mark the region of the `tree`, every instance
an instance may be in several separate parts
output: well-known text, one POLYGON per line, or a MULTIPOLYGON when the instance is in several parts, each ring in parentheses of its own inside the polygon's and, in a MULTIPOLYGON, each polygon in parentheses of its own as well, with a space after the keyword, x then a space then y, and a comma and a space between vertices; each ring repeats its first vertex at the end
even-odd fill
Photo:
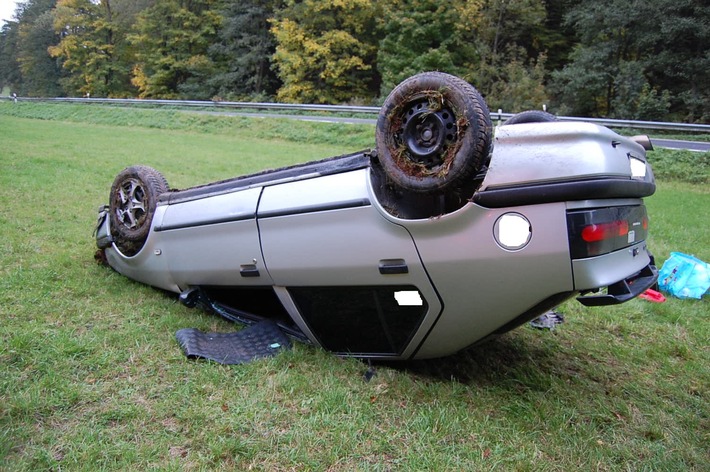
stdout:
POLYGON ((430 70, 437 70, 459 75, 473 84, 484 94, 490 105, 510 111, 538 108, 548 101, 545 86, 546 43, 539 38, 542 33, 548 33, 545 27, 546 12, 543 0, 468 0, 452 3, 443 3, 432 0, 398 0, 391 3, 384 18, 384 36, 378 54, 378 66, 382 75, 382 95, 386 94, 399 82, 415 73, 430 70))
POLYGON ((7 86, 14 90, 19 91, 22 83, 22 77, 17 57, 17 47, 19 40, 19 23, 15 21, 10 21, 5 23, 0 31, 0 88, 7 86))
MULTIPOLYGON (((636 19, 636 8, 630 3, 619 0, 601 0, 577 5, 568 13, 566 20, 579 34, 581 41, 575 48, 571 56, 572 62, 554 74, 559 96, 573 114, 597 116, 614 116, 614 105, 619 106, 616 85, 623 83, 621 70, 638 71, 635 67, 624 67, 624 63, 631 63, 639 59, 638 51, 633 42, 633 24, 636 19)), ((632 92, 639 87, 627 88, 627 102, 632 92)))
POLYGON ((61 39, 56 45, 49 47, 49 53, 54 57, 61 59, 63 66, 69 73, 63 81, 64 90, 69 94, 80 93, 98 96, 124 95, 130 92, 130 86, 125 55, 121 54, 125 43, 125 31, 118 26, 117 13, 114 9, 115 0, 58 0, 54 13, 54 26, 61 39))
POLYGON ((569 57, 576 42, 575 31, 563 20, 572 7, 578 3, 578 0, 556 0, 544 2, 546 13, 545 21, 535 31, 535 54, 530 54, 527 56, 531 58, 538 54, 544 53, 546 57, 546 67, 549 72, 560 69, 569 61, 569 57))
POLYGON ((464 63, 472 60, 476 53, 464 39, 462 27, 468 29, 460 22, 461 10, 447 3, 434 0, 396 0, 389 4, 384 17, 384 36, 379 46, 378 56, 378 67, 382 78, 381 93, 384 97, 400 82, 410 76, 423 71, 440 71, 458 75, 465 75, 464 63))
POLYGON ((271 59, 275 51, 275 41, 270 32, 269 18, 273 16, 279 0, 243 0, 238 2, 230 2, 220 11, 224 18, 219 34, 219 41, 209 48, 210 55, 217 66, 217 72, 210 80, 219 96, 228 97, 237 97, 274 96, 280 85, 280 81, 271 66, 271 59))
POLYGON ((506 63, 499 62, 487 76, 494 79, 486 90, 488 103, 495 109, 499 108, 509 112, 518 112, 533 109, 540 109, 550 102, 545 85, 545 65, 546 57, 543 53, 534 61, 525 61, 523 52, 518 49, 519 57, 513 51, 504 55, 508 58, 506 63))
POLYGON ((215 9, 217 0, 157 0, 155 5, 145 10, 139 15, 134 34, 130 36, 130 41, 135 48, 137 61, 133 71, 133 84, 138 87, 141 97, 165 98, 167 99, 182 98, 208 99, 214 95, 214 87, 209 85, 209 79, 214 72, 214 65, 208 55, 209 45, 217 41, 217 34, 223 18, 215 9))
POLYGON ((15 12, 16 21, 6 23, 0 35, 0 82, 8 85, 21 95, 31 95, 52 96, 61 94, 59 79, 61 75, 61 66, 48 55, 47 48, 59 40, 53 31, 51 11, 54 6, 54 0, 28 0, 19 4, 15 12))
POLYGON ((278 92, 278 98, 286 102, 341 103, 372 96, 377 89, 378 81, 374 64, 377 50, 376 21, 379 9, 375 0, 287 0, 284 8, 278 12, 271 29, 277 44, 273 60, 278 74, 283 83, 278 92))
POLYGON ((17 51, 17 58, 22 74, 23 88, 28 95, 42 96, 49 97, 62 95, 62 90, 60 82, 62 76, 61 63, 50 56, 47 49, 57 42, 58 37, 54 32, 53 24, 54 18, 50 10, 46 10, 30 22, 24 22, 20 27, 20 38, 17 51))
POLYGON ((670 111, 687 120, 708 120, 710 72, 710 54, 706 46, 710 41, 710 13, 702 0, 650 0, 646 2, 629 2, 622 0, 598 0, 579 4, 566 15, 566 23, 579 34, 579 41, 568 64, 553 74, 554 86, 558 100, 566 105, 571 113, 584 115, 616 117, 630 119, 663 119, 670 111))
MULTIPOLYGON (((651 95, 666 95, 670 100, 670 111, 679 119, 689 121, 710 122, 710 46, 710 8, 705 0, 655 0, 651 2, 639 2, 638 8, 639 20, 634 30, 639 50, 643 53, 644 72, 651 95)), ((639 98, 639 110, 645 108, 649 100, 653 101, 653 96, 649 97, 642 91, 639 98)), ((639 111, 640 116, 651 116, 643 114, 639 111)))
POLYGON ((545 85, 547 72, 545 68, 548 45, 543 39, 552 37, 546 27, 547 12, 543 0, 482 0, 463 3, 461 16, 462 24, 458 27, 463 33, 462 41, 474 45, 477 55, 466 59, 464 76, 481 90, 492 108, 500 108, 510 112, 515 112, 538 108, 549 102, 545 85))

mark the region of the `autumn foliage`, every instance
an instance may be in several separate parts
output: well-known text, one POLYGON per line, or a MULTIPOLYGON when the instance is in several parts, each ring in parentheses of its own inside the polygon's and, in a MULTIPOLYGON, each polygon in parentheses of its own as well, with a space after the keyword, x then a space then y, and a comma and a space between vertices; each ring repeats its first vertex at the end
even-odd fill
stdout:
POLYGON ((641 3, 622 0, 565 1, 523 0, 275 0, 26 0, 0 31, 0 84, 21 95, 206 99, 275 100, 287 102, 378 104, 397 83, 418 72, 436 70, 455 74, 474 84, 485 96, 491 108, 513 112, 546 106, 556 113, 636 119, 708 122, 710 87, 710 11, 701 0, 649 0, 641 3))

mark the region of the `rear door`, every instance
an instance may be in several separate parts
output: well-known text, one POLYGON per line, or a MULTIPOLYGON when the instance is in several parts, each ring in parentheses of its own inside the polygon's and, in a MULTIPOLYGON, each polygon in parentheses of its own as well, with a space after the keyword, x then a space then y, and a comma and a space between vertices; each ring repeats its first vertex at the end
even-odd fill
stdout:
POLYGON ((318 342, 327 349, 341 353, 408 357, 414 350, 418 342, 441 310, 439 299, 424 270, 410 234, 406 229, 385 219, 371 206, 367 186, 367 168, 344 173, 266 187, 259 205, 257 216, 265 264, 275 285, 286 287, 303 320, 318 342))

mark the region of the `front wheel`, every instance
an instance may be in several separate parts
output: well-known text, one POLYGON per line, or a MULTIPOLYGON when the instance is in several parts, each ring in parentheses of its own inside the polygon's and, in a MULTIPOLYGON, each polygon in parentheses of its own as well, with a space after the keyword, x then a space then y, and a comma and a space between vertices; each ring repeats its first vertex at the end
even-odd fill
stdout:
POLYGON ((131 166, 119 173, 113 183, 110 196, 109 211, 112 234, 116 244, 121 251, 128 256, 135 255, 143 246, 148 236, 157 204, 158 196, 170 189, 166 180, 156 169, 145 166, 131 166))
POLYGON ((485 165, 489 155, 492 129, 489 110, 483 98, 475 88, 463 80, 451 75, 438 72, 425 72, 408 78, 397 86, 386 99, 378 117, 376 132, 376 144, 379 161, 389 179, 402 189, 418 193, 435 194, 445 194, 457 191, 469 184, 472 177, 485 165))

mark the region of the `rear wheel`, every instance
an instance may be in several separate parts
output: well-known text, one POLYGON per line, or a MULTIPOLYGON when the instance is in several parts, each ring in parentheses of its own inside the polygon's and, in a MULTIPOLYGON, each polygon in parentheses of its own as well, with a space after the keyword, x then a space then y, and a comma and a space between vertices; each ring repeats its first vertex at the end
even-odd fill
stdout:
POLYGON ((489 156, 492 129, 489 110, 482 96, 473 86, 454 76, 437 72, 427 72, 413 76, 399 84, 388 96, 379 114, 376 132, 376 142, 379 161, 389 179, 402 189, 419 193, 444 194, 457 191, 469 184, 470 180, 486 163, 489 156))
POLYGON ((503 126, 516 124, 527 123, 550 122, 558 121, 558 118, 553 114, 540 110, 528 110, 516 114, 503 123, 503 126))
POLYGON ((116 244, 123 253, 130 256, 136 254, 143 246, 148 236, 157 204, 158 196, 170 189, 166 180, 156 169, 145 166, 133 166, 125 169, 116 176, 111 189, 109 211, 112 233, 116 244))

